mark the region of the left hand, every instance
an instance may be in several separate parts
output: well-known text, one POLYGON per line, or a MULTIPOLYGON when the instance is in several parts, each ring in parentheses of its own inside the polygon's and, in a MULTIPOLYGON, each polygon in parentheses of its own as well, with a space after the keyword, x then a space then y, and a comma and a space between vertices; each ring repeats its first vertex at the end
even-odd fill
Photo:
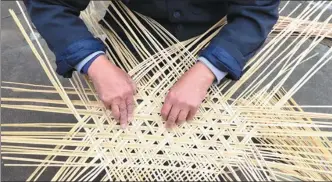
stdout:
POLYGON ((207 66, 200 62, 197 62, 191 69, 186 72, 170 90, 167 95, 163 106, 161 112, 163 119, 166 120, 166 128, 173 128, 176 124, 179 125, 183 124, 185 121, 192 120, 198 109, 205 97, 208 89, 212 84, 215 78, 214 74, 210 70, 207 66))

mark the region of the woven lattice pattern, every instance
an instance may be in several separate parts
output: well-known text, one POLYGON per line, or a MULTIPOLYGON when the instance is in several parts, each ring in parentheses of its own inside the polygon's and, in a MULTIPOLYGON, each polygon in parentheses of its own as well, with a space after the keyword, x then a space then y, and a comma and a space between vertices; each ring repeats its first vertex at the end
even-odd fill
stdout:
POLYGON ((312 51, 324 38, 332 35, 331 16, 321 22, 317 22, 321 15, 317 15, 321 8, 331 6, 331 2, 322 1, 306 7, 296 18, 282 17, 274 28, 267 43, 246 65, 246 71, 240 81, 234 82, 227 80, 218 86, 213 85, 193 121, 189 122, 170 131, 166 131, 160 112, 166 93, 179 77, 195 63, 198 51, 205 47, 211 39, 227 22, 223 19, 204 34, 186 41, 180 42, 156 22, 149 18, 131 11, 118 1, 105 2, 101 1, 92 4, 81 16, 94 34, 104 40, 109 47, 108 57, 123 69, 127 70, 138 85, 136 100, 135 117, 127 130, 122 130, 112 117, 110 112, 103 107, 90 81, 76 74, 70 79, 71 87, 64 87, 54 72, 49 60, 39 42, 33 43, 27 35, 26 31, 12 10, 11 13, 39 62, 50 80, 52 86, 4 82, 2 89, 10 89, 14 91, 39 93, 58 94, 62 99, 56 100, 33 98, 2 98, 2 107, 35 111, 71 114, 77 119, 77 123, 56 123, 3 124, 9 131, 2 133, 2 154, 7 166, 26 166, 37 167, 28 180, 38 180, 47 168, 56 167, 57 171, 52 180, 174 180, 292 180, 296 179, 307 180, 332 180, 332 142, 327 138, 332 136, 326 129, 332 129, 332 114, 306 112, 301 109, 326 108, 332 106, 300 106, 291 98, 317 71, 332 59, 332 48, 317 60, 317 54, 312 51), (103 7, 110 6, 117 14, 109 14, 123 30, 135 49, 135 54, 130 50, 113 29, 100 26, 95 10, 96 5, 103 7), (290 78, 298 66, 308 61, 315 63, 308 71, 286 91, 283 87, 284 83, 290 78), (26 128, 27 132, 10 130, 16 127, 26 128), (9 161, 19 161, 21 164, 13 164, 9 161), (43 159, 36 158, 35 155, 42 156, 43 159), (43 130, 50 127, 52 131, 43 130), (292 41, 286 41, 290 36, 292 41), (305 43, 311 38, 311 43, 305 43))

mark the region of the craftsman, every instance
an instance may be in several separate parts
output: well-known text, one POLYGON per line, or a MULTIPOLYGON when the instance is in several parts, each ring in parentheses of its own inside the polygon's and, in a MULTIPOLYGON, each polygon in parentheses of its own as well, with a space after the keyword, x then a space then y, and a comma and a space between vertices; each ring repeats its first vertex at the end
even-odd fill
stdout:
MULTIPOLYGON (((227 15, 228 24, 216 35, 205 49, 200 51, 196 64, 184 74, 170 90, 165 98, 161 113, 166 122, 166 127, 171 128, 193 118, 199 106, 204 99, 208 89, 213 84, 218 84, 226 75, 233 80, 238 80, 243 73, 243 68, 245 64, 262 45, 278 18, 278 12, 279 0, 123 0, 130 9, 153 18, 164 26, 181 41, 198 35, 204 32, 223 17, 227 15)), ((83 74, 87 74, 91 78, 99 97, 107 108, 111 110, 114 116, 124 129, 133 116, 134 103, 133 98, 135 91, 135 84, 128 74, 112 63, 105 55, 105 45, 91 34, 84 23, 79 17, 80 13, 88 6, 90 0, 24 0, 26 6, 32 21, 39 32, 56 56, 57 73, 67 78, 71 77, 73 71, 78 71, 83 74)))

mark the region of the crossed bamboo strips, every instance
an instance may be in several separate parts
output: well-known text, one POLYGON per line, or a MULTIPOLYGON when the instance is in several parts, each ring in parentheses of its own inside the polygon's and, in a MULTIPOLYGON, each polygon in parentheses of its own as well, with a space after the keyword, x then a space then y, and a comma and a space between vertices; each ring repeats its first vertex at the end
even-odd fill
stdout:
MULTIPOLYGON (((195 63, 197 54, 227 22, 223 19, 202 35, 180 42, 158 23, 148 17, 131 11, 119 1, 95 1, 80 15, 94 34, 110 45, 107 55, 113 62, 128 71, 139 87, 136 99, 135 119, 125 131, 113 120, 110 112, 104 108, 88 78, 75 74, 70 80, 71 86, 65 88, 53 70, 51 63, 38 39, 32 42, 27 33, 33 30, 22 10, 26 29, 14 12, 10 10, 12 16, 53 86, 11 82, 3 82, 2 89, 8 89, 14 92, 38 93, 59 99, 27 98, 2 98, 2 107, 16 109, 73 115, 76 119, 77 123, 59 122, 53 123, 47 120, 37 122, 20 124, 2 124, 3 131, 1 135, 2 145, 2 154, 6 166, 37 167, 27 180, 32 181, 38 180, 48 168, 57 169, 56 173, 51 180, 65 181, 72 180, 162 180, 261 180, 332 180, 332 141, 331 143, 332 113, 311 112, 312 109, 332 109, 330 105, 299 105, 291 98, 312 76, 332 59, 332 49, 321 55, 313 51, 325 37, 332 36, 331 16, 321 21, 322 15, 332 3, 327 1, 312 2, 299 6, 286 17, 281 17, 270 35, 270 40, 263 47, 246 65, 244 74, 238 82, 226 80, 220 85, 211 87, 194 120, 170 131, 166 130, 159 113, 166 93, 179 77, 195 63), (137 52, 135 56, 109 24, 103 19, 108 28, 99 25, 99 20, 94 9, 97 4, 105 8, 109 5, 114 13, 107 12, 121 28, 137 52), (299 65, 313 63, 311 67, 291 86, 286 90, 283 86, 295 73, 299 65), (300 11, 296 17, 291 18, 296 11, 300 11), (22 131, 14 130, 22 127, 22 131)), ((281 13, 288 3, 280 9, 281 13)))

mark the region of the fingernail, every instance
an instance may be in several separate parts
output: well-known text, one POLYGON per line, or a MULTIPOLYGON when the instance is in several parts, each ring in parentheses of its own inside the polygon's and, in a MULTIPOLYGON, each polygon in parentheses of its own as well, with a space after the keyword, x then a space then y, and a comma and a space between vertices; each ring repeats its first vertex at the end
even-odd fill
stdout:
POLYGON ((166 125, 166 130, 168 131, 172 131, 173 127, 172 125, 166 125))
POLYGON ((121 123, 121 128, 124 129, 126 129, 126 124, 124 122, 122 125, 121 123))

